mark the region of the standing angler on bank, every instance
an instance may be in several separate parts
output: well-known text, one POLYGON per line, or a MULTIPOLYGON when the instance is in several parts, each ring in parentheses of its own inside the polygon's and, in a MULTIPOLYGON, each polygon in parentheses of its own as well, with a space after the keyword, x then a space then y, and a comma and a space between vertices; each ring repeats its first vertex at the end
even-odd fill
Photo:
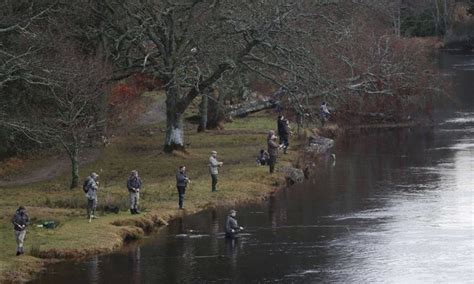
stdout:
POLYGON ((97 192, 99 184, 98 179, 99 175, 94 172, 90 174, 90 176, 86 178, 86 181, 84 185, 84 191, 86 192, 87 206, 87 215, 90 223, 93 218, 94 220, 98 217, 95 215, 97 206, 97 192))
POLYGON ((27 215, 25 207, 21 206, 16 210, 14 217, 12 219, 12 223, 14 227, 15 238, 16 240, 17 245, 16 254, 18 256, 22 254, 24 254, 24 241, 26 234, 26 227, 29 223, 29 216, 27 215))
POLYGON ((229 238, 234 239, 238 237, 238 233, 244 229, 243 227, 239 226, 236 217, 236 211, 234 210, 230 210, 230 212, 228 216, 227 217, 225 227, 225 234, 226 238, 229 238))
POLYGON ((186 168, 183 164, 183 166, 180 166, 178 171, 176 175, 177 185, 177 189, 179 197, 179 209, 183 209, 184 195, 185 195, 186 187, 190 180, 186 175, 186 168))
POLYGON ((280 146, 276 141, 277 137, 275 136, 275 132, 272 130, 270 130, 267 139, 268 148, 269 158, 268 162, 270 173, 274 173, 275 166, 277 162, 278 152, 278 148, 279 150, 280 146))
POLYGON ((142 186, 142 182, 138 174, 138 170, 133 170, 130 177, 128 178, 127 183, 127 188, 129 192, 130 208, 131 215, 132 214, 140 214, 140 212, 138 209, 140 195, 140 191, 142 186))
POLYGON ((217 153, 216 151, 212 151, 209 160, 209 171, 211 176, 212 186, 212 192, 213 192, 217 191, 216 184, 217 186, 218 178, 218 167, 220 167, 224 164, 223 163, 218 161, 217 158, 217 153))
POLYGON ((320 109, 320 118, 323 128, 325 124, 329 119, 331 114, 328 107, 327 103, 324 100, 321 104, 320 109))
POLYGON ((277 124, 278 130, 278 134, 280 137, 280 144, 282 144, 284 149, 284 153, 286 154, 289 146, 289 139, 290 133, 289 120, 285 119, 283 115, 279 115, 278 118, 277 124))

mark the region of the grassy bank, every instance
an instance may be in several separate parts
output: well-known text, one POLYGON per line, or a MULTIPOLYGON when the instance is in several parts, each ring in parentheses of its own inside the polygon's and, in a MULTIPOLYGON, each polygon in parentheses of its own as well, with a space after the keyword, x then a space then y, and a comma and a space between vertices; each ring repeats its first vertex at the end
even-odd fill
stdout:
MULTIPOLYGON (((100 214, 100 218, 89 224, 85 216, 85 199, 82 189, 68 190, 69 176, 65 175, 51 180, 21 186, 0 188, 1 195, 0 208, 2 212, 0 251, 0 280, 27 279, 35 272, 39 271, 44 263, 52 259, 75 258, 97 253, 106 253, 118 248, 128 239, 140 238, 153 226, 165 223, 174 217, 184 214, 189 214, 210 207, 257 200, 266 195, 284 182, 283 174, 268 175, 268 167, 257 167, 254 161, 260 148, 266 148, 266 134, 269 129, 274 129, 276 125, 274 117, 266 114, 257 114, 244 119, 237 120, 226 125, 226 130, 196 134, 193 126, 189 125, 187 131, 188 153, 177 153, 169 155, 162 153, 164 133, 158 129, 163 125, 156 125, 136 128, 111 139, 111 144, 104 149, 99 159, 81 169, 81 177, 92 171, 97 171, 100 176, 99 206, 110 205, 121 207, 120 214, 100 214), (25 250, 26 256, 15 257, 15 243, 10 219, 18 205, 25 205, 33 222, 28 231, 25 250), (131 216, 127 211, 127 191, 125 187, 125 181, 132 169, 138 169, 144 183, 141 204, 144 214, 131 216), (191 182, 186 193, 185 205, 186 211, 178 210, 175 177, 176 170, 179 165, 186 165, 191 182), (220 172, 219 191, 215 193, 210 192, 210 179, 207 166, 210 150, 218 150, 218 159, 225 163, 220 172), (43 229, 35 226, 47 220, 59 221, 59 227, 53 230, 43 229)), ((297 156, 296 151, 290 151, 289 155, 282 155, 278 167, 290 164, 297 156)))

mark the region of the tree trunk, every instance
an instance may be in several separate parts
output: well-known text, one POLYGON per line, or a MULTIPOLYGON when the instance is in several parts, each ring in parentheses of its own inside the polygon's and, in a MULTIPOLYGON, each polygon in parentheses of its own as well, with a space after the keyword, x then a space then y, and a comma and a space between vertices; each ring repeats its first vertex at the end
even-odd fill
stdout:
POLYGON ((67 144, 63 143, 64 147, 65 147, 71 162, 71 175, 72 173, 71 180, 70 189, 73 189, 78 187, 79 183, 79 165, 78 161, 79 155, 79 142, 76 136, 74 134, 73 136, 73 142, 69 145, 65 145, 67 144))
POLYGON ((438 0, 434 0, 436 11, 436 19, 435 23, 436 25, 436 29, 437 35, 439 35, 442 33, 439 31, 440 25, 440 10, 438 0))
POLYGON ((77 148, 74 152, 73 150, 73 154, 74 155, 70 156, 71 161, 72 173, 72 178, 70 188, 73 189, 78 187, 79 183, 79 170, 78 157, 78 153, 77 148))
POLYGON ((199 106, 200 116, 200 122, 197 131, 199 132, 203 132, 207 129, 208 117, 208 94, 203 94, 201 100, 201 102, 199 106))
POLYGON ((224 94, 219 92, 215 89, 212 93, 210 100, 208 103, 208 119, 207 128, 209 129, 213 129, 221 127, 225 119, 224 106, 223 108, 225 98, 224 94))
POLYGON ((397 2, 394 13, 394 23, 395 35, 398 37, 402 36, 401 35, 401 3, 397 2))
POLYGON ((166 112, 167 124, 165 140, 164 151, 166 153, 170 153, 176 150, 184 150, 184 143, 183 120, 183 113, 178 112, 178 100, 176 91, 173 89, 168 89, 166 93, 166 112))
POLYGON ((449 27, 449 23, 450 19, 449 18, 449 14, 447 0, 443 0, 444 8, 443 6, 444 12, 443 14, 444 34, 447 34, 449 27))
POLYGON ((248 115, 249 114, 263 110, 268 109, 274 108, 276 106, 276 102, 270 99, 265 99, 263 100, 257 100, 245 102, 241 104, 231 106, 227 107, 226 112, 230 117, 244 117, 248 115))

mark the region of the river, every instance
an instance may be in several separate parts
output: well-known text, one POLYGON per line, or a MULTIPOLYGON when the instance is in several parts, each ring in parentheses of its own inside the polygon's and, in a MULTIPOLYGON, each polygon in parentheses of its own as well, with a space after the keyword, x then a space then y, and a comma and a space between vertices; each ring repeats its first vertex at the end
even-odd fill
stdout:
POLYGON ((33 283, 187 283, 229 282, 240 283, 263 282, 306 283, 311 282, 387 283, 440 282, 474 283, 474 54, 441 54, 440 64, 448 81, 454 78, 456 95, 460 100, 451 107, 435 114, 435 126, 385 131, 379 130, 337 141, 335 150, 337 161, 319 165, 315 175, 304 184, 281 190, 264 202, 237 208, 239 223, 247 228, 237 242, 226 241, 222 234, 224 219, 229 208, 203 212, 176 220, 157 234, 114 254, 94 257, 82 262, 65 262, 49 266, 33 283))

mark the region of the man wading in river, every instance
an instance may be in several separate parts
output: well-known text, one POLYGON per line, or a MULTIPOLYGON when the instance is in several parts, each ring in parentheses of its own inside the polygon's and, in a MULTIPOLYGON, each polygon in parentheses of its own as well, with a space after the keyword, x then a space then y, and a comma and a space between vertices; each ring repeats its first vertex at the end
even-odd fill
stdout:
POLYGON ((130 177, 128 178, 127 183, 127 188, 129 192, 130 206, 130 210, 131 214, 139 214, 138 205, 139 204, 140 192, 142 186, 142 182, 138 174, 138 170, 133 170, 130 177))
POLYGON ((244 229, 243 227, 239 226, 236 217, 236 211, 234 210, 230 210, 230 212, 228 216, 227 217, 225 227, 225 232, 226 238, 229 238, 234 239, 238 237, 238 233, 244 229))
POLYGON ((17 245, 16 254, 18 256, 22 254, 24 254, 24 241, 26 234, 26 227, 29 223, 29 217, 26 212, 26 209, 22 206, 20 206, 16 211, 12 221, 14 228, 15 237, 17 245))

